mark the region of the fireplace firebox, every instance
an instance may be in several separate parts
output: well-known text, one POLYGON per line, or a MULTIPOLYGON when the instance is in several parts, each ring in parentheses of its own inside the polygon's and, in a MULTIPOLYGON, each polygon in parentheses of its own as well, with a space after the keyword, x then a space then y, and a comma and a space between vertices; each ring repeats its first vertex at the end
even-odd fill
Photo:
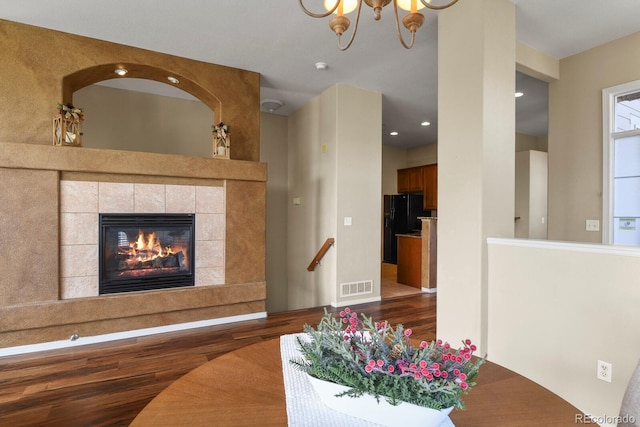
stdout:
POLYGON ((100 232, 99 247, 99 294, 105 294, 194 286, 195 215, 191 214, 100 214, 99 221, 100 232))

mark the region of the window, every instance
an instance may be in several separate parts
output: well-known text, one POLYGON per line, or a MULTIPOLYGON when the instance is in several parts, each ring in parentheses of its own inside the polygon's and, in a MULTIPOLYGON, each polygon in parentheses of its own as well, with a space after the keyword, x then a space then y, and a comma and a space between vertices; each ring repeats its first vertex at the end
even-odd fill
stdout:
POLYGON ((633 82, 603 90, 603 121, 604 139, 603 148, 603 243, 634 246, 640 246, 640 81, 633 82))

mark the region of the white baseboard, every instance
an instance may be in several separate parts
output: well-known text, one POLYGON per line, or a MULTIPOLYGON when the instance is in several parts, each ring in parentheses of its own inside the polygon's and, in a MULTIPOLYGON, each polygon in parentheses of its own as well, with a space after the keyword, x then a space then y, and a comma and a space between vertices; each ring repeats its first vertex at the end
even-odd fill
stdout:
POLYGON ((65 340, 11 347, 0 348, 0 357, 30 353, 42 351, 87 345, 143 336, 177 331, 244 321, 266 318, 267 312, 259 312, 248 314, 212 319, 141 329, 84 337, 78 337, 74 339, 65 340))
POLYGON ((422 292, 425 293, 435 293, 437 292, 437 288, 428 288, 422 287, 422 292))

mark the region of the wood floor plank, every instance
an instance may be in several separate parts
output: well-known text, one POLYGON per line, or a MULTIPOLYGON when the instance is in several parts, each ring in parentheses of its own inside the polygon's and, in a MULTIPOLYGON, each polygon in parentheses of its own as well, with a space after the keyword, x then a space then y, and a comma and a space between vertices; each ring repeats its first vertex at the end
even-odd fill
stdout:
MULTIPOLYGON (((167 386, 188 372, 208 361, 241 347, 287 334, 301 332, 304 324, 317 325, 325 307, 316 307, 310 309, 271 314, 265 319, 195 329, 38 353, 0 358, 0 426, 57 426, 72 427, 127 426, 142 408, 167 386)), ((426 339, 435 339, 436 307, 436 295, 415 294, 384 299, 380 302, 359 305, 352 308, 378 319, 385 319, 392 323, 401 323, 413 329, 414 335, 426 339)), ((331 313, 340 310, 330 307, 326 307, 331 313)))

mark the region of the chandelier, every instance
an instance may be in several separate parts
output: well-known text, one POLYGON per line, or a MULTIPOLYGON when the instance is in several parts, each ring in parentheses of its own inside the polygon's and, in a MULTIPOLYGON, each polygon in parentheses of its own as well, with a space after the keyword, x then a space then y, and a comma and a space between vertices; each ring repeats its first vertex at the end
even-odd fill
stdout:
POLYGON ((451 0, 447 3, 443 5, 438 5, 430 4, 431 0, 324 0, 324 6, 327 12, 317 13, 312 12, 305 7, 302 0, 299 0, 300 5, 304 12, 308 15, 315 18, 321 18, 326 17, 332 14, 336 15, 329 21, 329 26, 335 33, 338 37, 338 47, 343 51, 349 48, 353 42, 357 32, 360 15, 363 2, 373 9, 375 21, 380 21, 382 8, 393 2, 398 37, 401 43, 407 50, 414 46, 416 30, 424 23, 424 15, 417 11, 425 7, 434 10, 439 10, 447 8, 455 4, 459 0, 451 0), (341 37, 350 25, 350 21, 345 15, 357 9, 355 24, 351 37, 346 45, 342 45, 341 41, 341 37), (411 34, 411 40, 406 42, 401 32, 398 7, 410 12, 402 18, 402 24, 411 34))

